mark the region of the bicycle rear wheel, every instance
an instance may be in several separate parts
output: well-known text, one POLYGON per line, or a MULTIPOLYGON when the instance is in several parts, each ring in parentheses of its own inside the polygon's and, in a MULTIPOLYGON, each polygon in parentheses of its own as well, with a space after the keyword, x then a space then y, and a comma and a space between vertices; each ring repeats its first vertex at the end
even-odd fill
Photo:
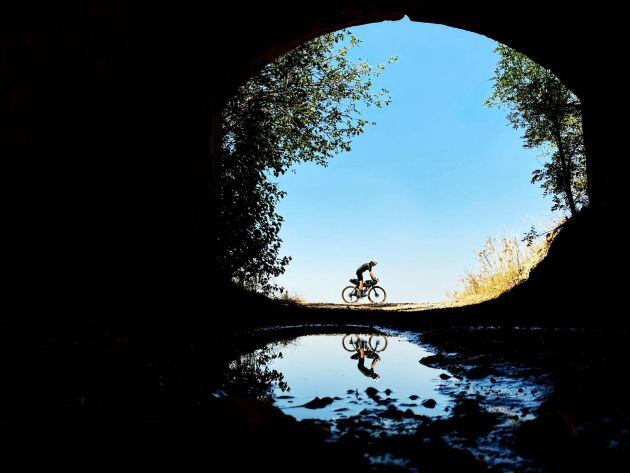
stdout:
POLYGON ((351 304, 356 303, 359 299, 356 288, 355 286, 348 286, 342 290, 342 299, 347 303, 351 304))
POLYGON ((386 293, 384 289, 382 287, 378 286, 373 286, 368 292, 368 299, 373 303, 375 303, 380 304, 385 302, 386 298, 386 293))
POLYGON ((359 337, 356 335, 350 334, 348 334, 343 337, 342 341, 342 345, 345 350, 349 352, 354 352, 358 349, 359 337))

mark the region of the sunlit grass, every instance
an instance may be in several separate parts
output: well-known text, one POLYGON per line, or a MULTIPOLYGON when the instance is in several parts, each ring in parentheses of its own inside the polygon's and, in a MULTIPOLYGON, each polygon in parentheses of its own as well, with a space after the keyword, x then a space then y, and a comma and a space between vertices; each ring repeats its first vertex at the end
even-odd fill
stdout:
POLYGON ((299 295, 295 293, 289 293, 289 291, 288 290, 284 290, 281 294, 279 298, 282 302, 288 303, 291 304, 302 304, 306 302, 304 298, 299 295))
POLYGON ((479 269, 475 271, 467 271, 460 280, 458 289, 447 294, 450 304, 457 306, 473 304, 493 299, 526 280, 529 276, 530 272, 547 254, 550 245, 558 231, 559 226, 555 225, 553 230, 546 232, 537 239, 526 243, 514 237, 487 238, 485 245, 477 254, 479 269))

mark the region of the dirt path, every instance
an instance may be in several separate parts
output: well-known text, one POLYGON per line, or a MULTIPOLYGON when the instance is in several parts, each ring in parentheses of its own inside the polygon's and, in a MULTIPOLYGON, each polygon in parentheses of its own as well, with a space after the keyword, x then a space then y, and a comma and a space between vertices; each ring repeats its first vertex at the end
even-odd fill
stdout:
POLYGON ((353 310, 375 310, 384 311, 407 312, 416 312, 445 307, 449 307, 449 304, 445 302, 439 302, 435 303, 388 303, 382 304, 360 303, 356 304, 336 303, 306 303, 300 304, 306 307, 316 309, 334 309, 338 310, 342 309, 353 310))

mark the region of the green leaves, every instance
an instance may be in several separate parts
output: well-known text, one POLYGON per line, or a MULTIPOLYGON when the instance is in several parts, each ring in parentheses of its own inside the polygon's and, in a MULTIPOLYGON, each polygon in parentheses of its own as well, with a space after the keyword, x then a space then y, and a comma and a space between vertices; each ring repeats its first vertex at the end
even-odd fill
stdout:
POLYGON ((588 204, 586 180, 585 153, 582 130, 581 105, 578 98, 550 71, 544 68, 520 53, 500 43, 495 50, 500 57, 493 77, 494 87, 492 96, 484 103, 488 106, 507 109, 508 122, 515 128, 523 131, 523 139, 525 148, 536 148, 541 150, 541 157, 546 160, 542 168, 534 171, 532 177, 532 183, 539 183, 543 189, 543 194, 552 196, 553 202, 552 210, 570 209, 573 215, 579 207, 588 204))
MULTIPOLYGON (((222 146, 221 176, 222 186, 219 202, 221 223, 220 244, 220 265, 238 282, 269 294, 279 289, 271 281, 282 273, 291 258, 279 256, 280 242, 278 235, 283 218, 275 213, 276 204, 284 195, 272 181, 299 163, 310 162, 325 166, 331 158, 342 152, 350 151, 352 139, 364 132, 367 126, 373 123, 362 116, 360 108, 373 106, 382 107, 390 103, 389 92, 383 89, 374 91, 374 82, 386 65, 372 66, 364 61, 351 61, 348 56, 351 49, 359 45, 361 41, 346 29, 323 36, 304 44, 270 64, 240 87, 237 93, 225 106, 223 121, 225 135, 222 146)), ((387 63, 393 63, 397 58, 390 58, 387 63)))

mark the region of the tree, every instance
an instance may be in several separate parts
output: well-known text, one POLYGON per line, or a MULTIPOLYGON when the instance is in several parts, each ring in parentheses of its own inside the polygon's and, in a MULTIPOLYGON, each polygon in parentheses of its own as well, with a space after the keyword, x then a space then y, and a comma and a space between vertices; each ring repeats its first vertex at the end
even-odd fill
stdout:
POLYGON ((274 180, 298 163, 311 162, 325 166, 331 158, 341 152, 350 151, 352 139, 364 132, 366 126, 373 123, 363 118, 362 111, 369 106, 381 107, 390 103, 389 93, 386 89, 374 90, 373 80, 384 70, 384 65, 371 66, 365 61, 351 61, 349 51, 361 42, 350 32, 345 30, 322 36, 304 44, 268 65, 239 88, 236 94, 226 105, 223 118, 224 135, 220 170, 221 188, 219 199, 220 230, 219 241, 219 264, 234 281, 269 294, 279 289, 273 282, 273 278, 283 273, 291 258, 279 255, 281 242, 279 234, 283 219, 275 211, 278 201, 285 195, 274 180))
POLYGON ((507 117, 513 128, 524 130, 523 139, 525 148, 539 148, 546 161, 541 169, 533 170, 532 183, 540 182, 544 195, 551 195, 553 200, 552 210, 570 209, 571 215, 576 215, 579 208, 588 204, 586 180, 585 152, 582 129, 581 106, 578 98, 550 71, 544 68, 517 51, 500 44, 495 50, 499 55, 499 61, 493 78, 494 88, 492 96, 486 101, 486 105, 498 107, 506 106, 509 111, 507 117))

